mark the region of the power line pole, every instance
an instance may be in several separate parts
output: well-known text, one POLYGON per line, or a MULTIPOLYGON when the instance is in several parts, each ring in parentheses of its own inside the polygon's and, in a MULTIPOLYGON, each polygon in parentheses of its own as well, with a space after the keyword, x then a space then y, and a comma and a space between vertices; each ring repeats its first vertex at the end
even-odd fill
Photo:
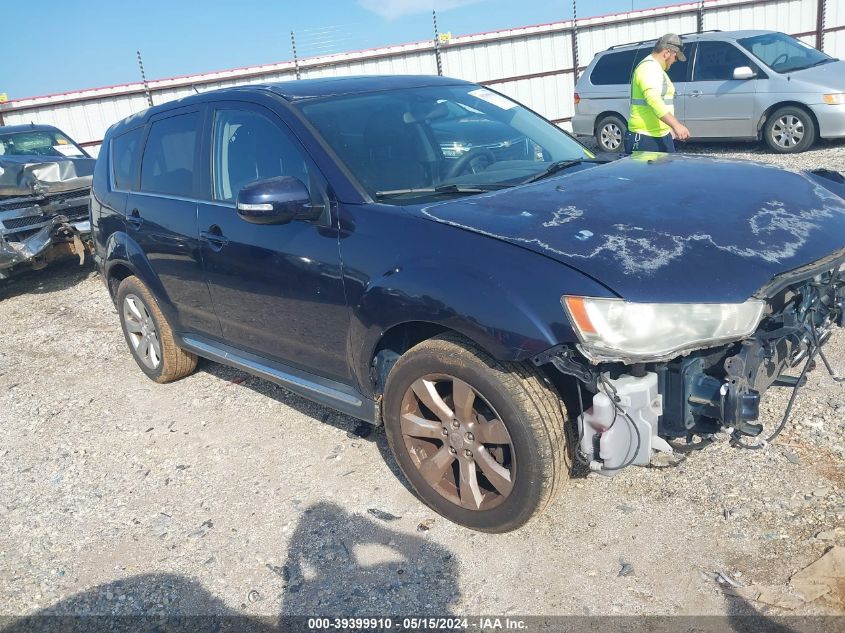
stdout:
POLYGON ((437 75, 442 76, 443 74, 442 61, 440 47, 440 39, 438 31, 436 12, 434 9, 432 12, 433 19, 434 37, 435 58, 436 56, 437 75))
POLYGON ((145 74, 143 63, 140 51, 136 51, 138 64, 140 69, 141 76, 144 89, 148 104, 151 108, 153 106, 153 102, 145 74))
POLYGON ((291 39, 291 43, 295 68, 295 75, 297 80, 300 80, 301 78, 299 63, 297 53, 296 43, 294 31, 290 31, 291 39))

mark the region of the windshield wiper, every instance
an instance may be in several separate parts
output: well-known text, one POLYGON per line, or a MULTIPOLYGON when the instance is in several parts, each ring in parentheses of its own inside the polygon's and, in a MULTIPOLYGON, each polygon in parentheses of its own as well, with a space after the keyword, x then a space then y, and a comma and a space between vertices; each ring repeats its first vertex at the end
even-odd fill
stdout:
POLYGON ((426 188, 411 188, 392 190, 378 191, 374 194, 377 199, 393 197, 410 194, 471 194, 484 193, 504 188, 510 185, 496 184, 471 185, 445 184, 434 187, 426 188))
POLYGON ((534 175, 523 181, 519 184, 527 184, 535 182, 565 170, 571 167, 585 163, 597 163, 604 162, 593 159, 585 158, 577 158, 579 159, 562 160, 551 163, 546 169, 534 175))
POLYGON ((807 69, 815 67, 824 64, 836 61, 838 61, 834 58, 826 58, 828 59, 823 59, 806 66, 801 66, 783 71, 778 71, 784 73, 789 72, 793 72, 807 69))

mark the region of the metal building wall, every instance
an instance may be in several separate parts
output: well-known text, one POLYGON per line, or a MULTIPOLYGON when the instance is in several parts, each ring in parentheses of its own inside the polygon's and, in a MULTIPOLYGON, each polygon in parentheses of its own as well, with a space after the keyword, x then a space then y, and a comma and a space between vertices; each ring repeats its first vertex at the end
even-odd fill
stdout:
MULTIPOLYGON (((514 98, 566 128, 573 111, 574 83, 574 52, 571 21, 457 37, 440 48, 444 75, 481 82, 514 98)), ((578 20, 578 62, 582 70, 596 53, 616 44, 653 39, 666 32, 696 33, 700 16, 704 30, 768 29, 788 32, 816 46, 819 6, 826 5, 824 50, 832 55, 845 57, 845 0, 707 0, 618 14, 578 20)), ((11 101, 0 110, 5 124, 46 123, 60 127, 96 154, 104 133, 112 123, 148 107, 142 84, 133 84, 11 101)), ((433 42, 428 41, 301 60, 298 67, 302 78, 367 74, 437 74, 433 42)), ((260 66, 148 82, 155 105, 207 90, 237 85, 296 79, 296 65, 290 61, 260 66)))

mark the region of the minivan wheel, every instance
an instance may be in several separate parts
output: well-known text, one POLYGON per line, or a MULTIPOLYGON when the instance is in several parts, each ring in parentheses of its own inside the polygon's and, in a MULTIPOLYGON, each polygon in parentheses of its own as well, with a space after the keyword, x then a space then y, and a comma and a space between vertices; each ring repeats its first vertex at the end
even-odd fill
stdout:
POLYGON ((117 304, 123 333, 134 359, 143 372, 155 382, 164 383, 175 381, 192 373, 197 366, 197 356, 180 348, 176 344, 170 327, 152 295, 144 284, 134 275, 123 280, 118 287, 117 304))
POLYGON ((615 153, 623 151, 624 136, 627 125, 619 116, 613 115, 608 115, 601 119, 596 128, 595 138, 600 149, 605 152, 615 153))
POLYGON ((802 152, 810 148, 816 140, 817 133, 815 124, 809 113, 799 107, 788 106, 776 110, 767 120, 764 129, 764 138, 769 148, 778 153, 793 153, 802 152))
POLYGON ((569 474, 565 465, 566 442, 562 402, 531 365, 497 361, 470 342, 452 335, 443 335, 418 344, 403 355, 390 372, 384 394, 384 419, 388 444, 404 475, 424 502, 447 519, 473 529, 489 532, 505 532, 518 528, 543 511, 561 487, 561 479, 569 474))

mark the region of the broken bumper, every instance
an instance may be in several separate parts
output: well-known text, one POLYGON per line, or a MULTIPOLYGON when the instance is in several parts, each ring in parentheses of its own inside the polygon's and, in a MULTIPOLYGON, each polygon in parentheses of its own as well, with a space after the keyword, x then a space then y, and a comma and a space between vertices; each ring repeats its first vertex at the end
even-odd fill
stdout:
POLYGON ((37 231, 18 241, 11 241, 0 235, 0 279, 8 278, 15 272, 26 267, 37 269, 43 268, 51 261, 68 256, 78 256, 81 265, 84 261, 86 252, 90 252, 90 222, 86 220, 72 222, 65 216, 58 215, 53 217, 37 231))
MULTIPOLYGON (((672 452, 667 439, 709 435, 726 429, 739 444, 742 436, 751 437, 761 436, 764 428, 758 422, 761 398, 770 387, 788 387, 796 391, 803 385, 816 357, 833 373, 822 350, 834 327, 842 326, 845 309, 845 264, 840 262, 835 268, 779 280, 759 294, 768 304, 768 313, 754 333, 740 341, 695 351, 667 362, 625 364, 620 362, 590 363, 581 353, 569 346, 560 346, 535 357, 534 362, 539 365, 550 363, 562 373, 576 378, 579 395, 577 407, 579 457, 593 470, 610 475, 627 466, 649 464, 653 450, 672 452), (799 377, 786 374, 793 369, 803 368, 799 377)), ((780 426, 764 442, 773 440, 788 418, 791 404, 785 412, 780 426)))

